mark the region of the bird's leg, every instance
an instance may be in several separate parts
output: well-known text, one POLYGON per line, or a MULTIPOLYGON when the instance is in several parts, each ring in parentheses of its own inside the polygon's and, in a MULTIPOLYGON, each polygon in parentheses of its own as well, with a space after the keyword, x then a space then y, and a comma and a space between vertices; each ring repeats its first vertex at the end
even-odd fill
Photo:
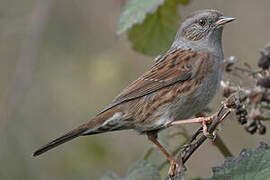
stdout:
POLYGON ((170 123, 169 126, 172 126, 182 124, 197 123, 207 122, 213 120, 214 116, 209 116, 211 117, 200 117, 188 119, 182 120, 176 120, 170 123))
POLYGON ((161 145, 157 139, 157 132, 155 131, 149 131, 151 132, 147 132, 148 139, 156 145, 162 152, 166 156, 170 163, 170 168, 168 173, 170 176, 174 176, 175 174, 176 169, 178 169, 179 165, 174 159, 174 158, 166 149, 166 148, 161 145))
POLYGON ((170 123, 168 126, 172 126, 181 124, 196 123, 201 123, 203 127, 203 134, 208 137, 209 137, 209 133, 208 132, 206 123, 209 121, 212 121, 215 116, 216 115, 213 115, 209 117, 199 117, 190 119, 180 120, 176 120, 170 123))

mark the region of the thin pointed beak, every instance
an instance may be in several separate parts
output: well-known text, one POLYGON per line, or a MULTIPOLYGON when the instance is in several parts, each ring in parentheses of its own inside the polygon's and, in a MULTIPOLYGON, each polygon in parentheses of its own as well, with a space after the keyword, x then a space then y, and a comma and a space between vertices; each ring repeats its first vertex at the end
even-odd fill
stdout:
POLYGON ((220 26, 221 25, 222 25, 226 24, 235 20, 237 18, 229 17, 222 16, 218 18, 220 19, 215 23, 220 26))

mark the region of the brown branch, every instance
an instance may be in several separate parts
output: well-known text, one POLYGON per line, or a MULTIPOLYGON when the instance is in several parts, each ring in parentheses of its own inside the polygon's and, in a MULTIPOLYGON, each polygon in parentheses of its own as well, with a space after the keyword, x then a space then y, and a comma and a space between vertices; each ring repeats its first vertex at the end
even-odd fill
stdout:
POLYGON ((215 144, 216 146, 224 157, 233 157, 233 154, 231 152, 220 137, 221 136, 217 135, 215 140, 215 144))
MULTIPOLYGON (((213 134, 220 122, 222 122, 230 113, 236 106, 239 102, 239 100, 236 94, 234 94, 228 98, 222 105, 222 106, 218 112, 214 117, 210 125, 208 125, 208 133, 213 134)), ((201 126, 195 133, 192 137, 187 146, 181 151, 177 157, 176 161, 178 162, 182 162, 183 166, 191 156, 205 141, 208 137, 205 137, 207 136, 201 134, 202 128, 201 126), (197 138, 201 136, 199 139, 197 138)), ((171 177, 167 176, 165 180, 178 180, 183 179, 184 169, 182 165, 179 169, 175 171, 179 173, 174 176, 175 177, 171 177)))

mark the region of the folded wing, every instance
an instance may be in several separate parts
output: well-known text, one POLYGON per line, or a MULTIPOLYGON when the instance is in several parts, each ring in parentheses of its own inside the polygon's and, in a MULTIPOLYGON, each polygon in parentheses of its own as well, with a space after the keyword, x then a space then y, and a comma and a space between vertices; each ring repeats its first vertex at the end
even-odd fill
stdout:
POLYGON ((158 90, 172 85, 176 83, 180 83, 188 80, 192 78, 196 73, 202 61, 206 60, 209 55, 208 53, 201 51, 194 51, 190 49, 186 50, 178 49, 177 50, 169 51, 168 53, 156 60, 156 62, 151 68, 151 69, 144 74, 125 89, 116 97, 112 103, 99 113, 100 114, 120 104, 146 95, 154 92, 158 90))

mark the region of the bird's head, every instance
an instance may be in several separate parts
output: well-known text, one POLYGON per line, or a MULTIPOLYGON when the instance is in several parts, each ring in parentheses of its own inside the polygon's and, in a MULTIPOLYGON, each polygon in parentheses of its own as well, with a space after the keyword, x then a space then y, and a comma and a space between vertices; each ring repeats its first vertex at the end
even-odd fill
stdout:
POLYGON ((235 18, 223 16, 222 13, 216 10, 201 10, 195 12, 191 15, 186 18, 181 25, 176 36, 175 42, 176 41, 190 41, 195 44, 200 44, 205 45, 212 42, 221 40, 222 33, 223 27, 226 24, 234 20, 235 20, 235 18))

